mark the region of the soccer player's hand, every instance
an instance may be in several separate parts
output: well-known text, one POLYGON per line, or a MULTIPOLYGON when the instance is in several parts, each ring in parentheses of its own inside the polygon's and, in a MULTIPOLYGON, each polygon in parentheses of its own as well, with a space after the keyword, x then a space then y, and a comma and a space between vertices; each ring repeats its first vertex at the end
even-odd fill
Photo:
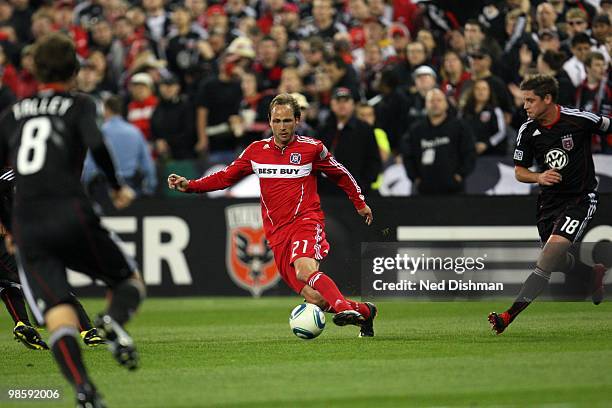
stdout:
POLYGON ((7 251, 9 255, 14 255, 16 251, 16 248, 11 234, 7 232, 4 236, 4 240, 6 251, 7 251))
POLYGON ((125 208, 131 204, 135 197, 135 193, 128 185, 123 185, 120 189, 111 191, 111 197, 113 204, 117 209, 121 209, 125 208))
POLYGON ((542 173, 539 173, 537 180, 538 184, 544 186, 549 186, 560 183, 562 179, 562 175, 553 169, 549 169, 542 173))
POLYGON ((170 174, 167 180, 169 189, 176 190, 183 192, 185 192, 187 188, 188 184, 188 180, 184 177, 176 174, 170 174))
POLYGON ((371 225, 373 219, 373 215, 371 210, 369 206, 366 205, 365 207, 360 210, 358 210, 358 214, 365 218, 365 221, 367 225, 371 225))

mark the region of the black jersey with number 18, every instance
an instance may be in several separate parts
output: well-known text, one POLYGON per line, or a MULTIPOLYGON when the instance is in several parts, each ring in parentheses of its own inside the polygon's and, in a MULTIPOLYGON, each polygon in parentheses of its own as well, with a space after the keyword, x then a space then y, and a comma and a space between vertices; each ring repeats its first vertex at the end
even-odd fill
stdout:
POLYGON ((595 190, 597 186, 591 148, 591 138, 593 133, 607 133, 610 128, 610 118, 600 116, 596 114, 569 108, 557 106, 557 120, 548 126, 544 126, 533 120, 526 121, 519 130, 514 155, 515 165, 527 168, 532 166, 534 159, 541 171, 553 169, 560 173, 562 177, 562 182, 550 186, 541 186, 542 195, 577 195, 595 190))
POLYGON ((15 170, 17 187, 16 200, 32 201, 40 198, 51 199, 56 198, 85 197, 80 181, 83 162, 87 149, 90 148, 94 157, 114 187, 118 187, 113 164, 100 131, 96 124, 96 108, 94 102, 87 95, 50 89, 44 89, 34 96, 21 100, 5 111, 0 121, 0 164, 4 165, 9 164, 15 170))

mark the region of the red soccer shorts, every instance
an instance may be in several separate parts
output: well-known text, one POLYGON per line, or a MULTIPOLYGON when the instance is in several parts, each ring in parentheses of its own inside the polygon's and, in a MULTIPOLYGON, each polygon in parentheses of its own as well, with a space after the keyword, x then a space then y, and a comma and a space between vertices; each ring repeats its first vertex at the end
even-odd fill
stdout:
POLYGON ((320 262, 328 253, 330 246, 326 239, 326 235, 324 231, 324 223, 318 220, 310 219, 306 219, 298 220, 277 232, 281 237, 279 244, 271 248, 273 252, 276 265, 282 278, 288 286, 298 294, 299 294, 306 284, 298 280, 295 269, 293 264, 296 259, 303 257, 312 258, 320 262))

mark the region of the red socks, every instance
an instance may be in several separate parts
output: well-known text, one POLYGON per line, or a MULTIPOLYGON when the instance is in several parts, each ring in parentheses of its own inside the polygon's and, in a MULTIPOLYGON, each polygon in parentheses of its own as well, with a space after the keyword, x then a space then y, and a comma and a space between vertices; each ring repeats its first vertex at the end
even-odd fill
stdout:
POLYGON ((318 291, 327 302, 336 312, 340 312, 353 309, 351 305, 345 299, 331 278, 330 278, 322 272, 318 271, 311 275, 308 282, 309 286, 318 291))
POLYGON ((366 318, 368 318, 370 314, 369 308, 365 304, 347 299, 345 299, 332 279, 322 272, 318 271, 311 275, 307 285, 318 291, 327 302, 329 306, 327 311, 338 313, 347 310, 354 310, 362 314, 366 318))

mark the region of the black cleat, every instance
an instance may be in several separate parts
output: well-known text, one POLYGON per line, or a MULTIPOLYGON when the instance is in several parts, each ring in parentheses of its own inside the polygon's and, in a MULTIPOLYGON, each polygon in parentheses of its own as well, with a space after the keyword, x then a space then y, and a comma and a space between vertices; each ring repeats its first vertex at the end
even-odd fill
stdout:
POLYGON ((360 332, 359 337, 374 337, 374 333, 373 322, 377 315, 377 307, 372 303, 368 302, 364 302, 367 307, 369 308, 370 312, 370 316, 361 324, 361 328, 360 332))
POLYGON ((27 325, 20 321, 16 325, 13 330, 14 336, 16 340, 20 341, 27 347, 34 350, 47 350, 49 349, 46 343, 42 339, 40 335, 37 330, 33 327, 27 325))
POLYGON ((123 366, 130 370, 135 370, 138 366, 138 354, 132 339, 122 326, 106 313, 98 316, 95 320, 95 326, 99 329, 99 334, 107 340, 108 348, 111 352, 114 358, 123 366))
POLYGON ((509 315, 505 312, 500 314, 493 312, 488 315, 488 320, 491 325, 491 329, 497 333, 495 334, 500 334, 507 328, 510 323, 509 315))
POLYGON ((602 264, 595 264, 592 268, 593 273, 592 290, 592 301, 595 305, 599 305, 603 301, 604 295, 604 279, 607 268, 602 264))
POLYGON ((85 331, 82 331, 80 334, 82 339, 85 345, 92 347, 105 343, 105 340, 99 335, 98 331, 95 327, 85 331))
POLYGON ((352 325, 360 326, 366 319, 358 312, 350 309, 335 314, 333 318, 333 323, 339 326, 352 325))
POLYGON ((77 387, 76 406, 78 408, 107 408, 103 400, 101 395, 97 392, 93 386, 89 384, 84 384, 77 387))

